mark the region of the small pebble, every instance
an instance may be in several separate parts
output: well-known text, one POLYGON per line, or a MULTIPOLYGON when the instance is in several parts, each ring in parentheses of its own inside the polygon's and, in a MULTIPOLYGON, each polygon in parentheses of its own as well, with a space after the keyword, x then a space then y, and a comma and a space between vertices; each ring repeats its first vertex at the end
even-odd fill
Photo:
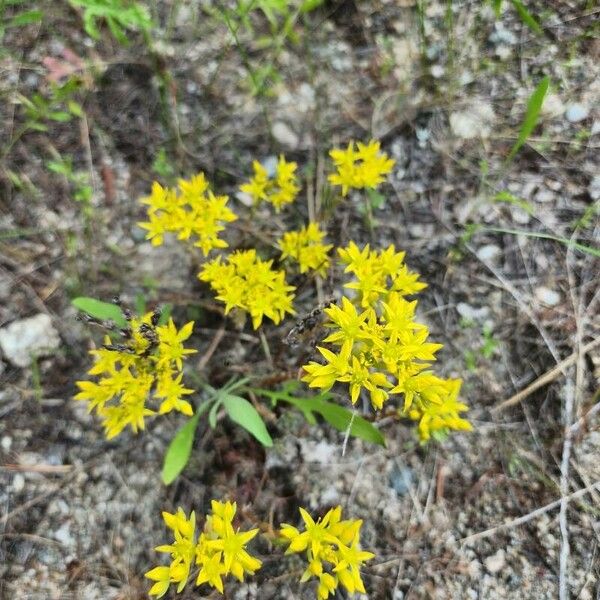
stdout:
POLYGON ((12 483, 12 488, 15 493, 17 493, 21 492, 24 488, 25 484, 25 480, 24 476, 20 473, 16 473, 14 477, 12 483))
POLYGON ((539 286, 535 291, 535 296, 538 301, 548 306, 554 306, 558 305, 561 300, 560 294, 554 290, 548 288, 543 286, 539 286))
POLYGON ((0 446, 4 452, 8 453, 10 450, 12 446, 12 438, 9 436, 3 436, 0 442, 0 446))
POLYGON ((542 189, 535 195, 535 199, 537 202, 544 203, 550 202, 554 200, 555 198, 555 194, 550 190, 546 189, 542 189))
POLYGON ((501 249, 496 245, 490 244, 491 245, 486 245, 478 249, 476 254, 479 259, 484 262, 493 261, 499 257, 501 253, 501 249))
POLYGON ((16 366, 24 368, 31 365, 32 357, 43 356, 50 354, 60 346, 60 338, 52 323, 51 317, 44 313, 40 313, 32 317, 16 321, 0 330, 0 347, 5 357, 16 366))
POLYGON ((587 118, 589 114, 589 109, 585 106, 579 103, 574 103, 567 107, 565 115, 568 121, 572 123, 577 123, 587 118))
POLYGON ((505 564, 505 553, 503 549, 500 549, 493 555, 486 558, 484 562, 486 568, 491 574, 495 574, 504 568, 505 564))
POLYGON ((278 122, 274 123, 272 129, 272 135, 279 143, 291 149, 296 149, 299 144, 299 137, 287 124, 279 120, 278 122))

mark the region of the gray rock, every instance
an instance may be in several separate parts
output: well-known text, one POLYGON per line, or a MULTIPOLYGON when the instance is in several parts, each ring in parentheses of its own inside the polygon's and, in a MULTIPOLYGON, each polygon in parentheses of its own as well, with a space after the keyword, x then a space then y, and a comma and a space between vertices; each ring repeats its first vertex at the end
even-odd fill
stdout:
POLYGON ((74 540, 71 534, 70 529, 70 523, 71 522, 67 521, 57 530, 54 532, 53 537, 58 541, 65 546, 70 546, 74 544, 74 540))
POLYGON ((449 119, 452 132, 455 136, 463 139, 488 138, 491 132, 492 125, 495 119, 495 114, 491 105, 484 102, 479 102, 469 107, 463 111, 458 111, 451 113, 449 119))
POLYGON ((490 261, 494 261, 501 255, 501 250, 498 246, 491 244, 480 247, 476 252, 477 256, 481 261, 485 262, 490 261))
POLYGON ((542 203, 546 203, 550 202, 554 200, 556 196, 551 190, 547 189, 541 189, 536 193, 535 198, 536 201, 542 203))
POLYGON ((505 29, 499 20, 495 25, 495 29, 489 37, 489 41, 495 44, 510 45, 515 45, 517 42, 517 38, 513 32, 507 29, 505 29))
POLYGON ((486 568, 491 574, 495 574, 504 568, 506 560, 505 559, 505 552, 502 548, 493 555, 486 558, 484 562, 486 568))
POLYGON ((273 137, 281 144, 291 149, 296 149, 299 144, 299 137, 287 124, 282 121, 273 123, 272 132, 273 137))
POLYGON ((470 321, 482 321, 488 317, 489 313, 489 307, 483 306, 478 308, 464 302, 459 302, 457 305, 457 311, 461 317, 470 321))
POLYGON ((397 495, 402 496, 406 495, 413 484, 414 473, 411 468, 395 463, 390 473, 389 478, 390 485, 397 495))
POLYGON ((573 103, 568 106, 565 115, 568 121, 572 123, 577 123, 587 118, 589 114, 589 109, 582 104, 578 103, 573 103))
POLYGON ((307 462, 313 462, 325 465, 337 460, 341 454, 341 448, 324 441, 316 443, 312 440, 305 440, 303 439, 300 441, 301 445, 301 452, 303 459, 307 462))
POLYGON ((548 306, 555 306, 559 304, 561 300, 561 295, 556 291, 543 286, 541 286, 535 289, 535 296, 538 301, 548 306))
POLYGON ((47 314, 41 313, 30 318, 19 320, 14 322, 0 330, 0 347, 5 357, 16 366, 23 368, 31 364, 32 357, 45 356, 53 353, 60 345, 60 339, 58 333, 52 324, 51 318, 47 314))
POLYGON ((600 175, 596 175, 591 181, 588 187, 588 191, 592 200, 596 200, 600 199, 600 175))

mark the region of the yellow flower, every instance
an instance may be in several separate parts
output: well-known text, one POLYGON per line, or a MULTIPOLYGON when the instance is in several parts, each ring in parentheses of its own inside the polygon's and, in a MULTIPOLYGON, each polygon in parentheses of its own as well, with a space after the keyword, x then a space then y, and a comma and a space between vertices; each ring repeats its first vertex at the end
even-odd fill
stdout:
POLYGON ((206 257, 212 249, 227 247, 227 243, 218 236, 226 228, 223 224, 237 219, 236 215, 227 207, 228 196, 214 196, 203 172, 188 180, 180 179, 178 183, 178 189, 166 189, 156 182, 153 183, 151 195, 141 199, 141 203, 148 205, 147 213, 149 221, 137 224, 148 231, 146 238, 155 246, 163 244, 165 233, 173 233, 181 240, 191 239, 206 257))
POLYGON ((355 404, 363 391, 368 392, 372 406, 378 411, 396 393, 404 396, 403 413, 419 423, 418 436, 425 442, 435 432, 445 433, 450 429, 469 430, 471 425, 459 415, 468 408, 457 400, 460 385, 441 379, 428 370, 442 344, 430 342, 428 327, 415 320, 417 301, 409 301, 404 298, 427 286, 419 280, 419 274, 409 272, 404 263, 404 252, 398 252, 392 244, 383 250, 373 250, 367 244, 362 249, 352 242, 347 247, 338 249, 345 272, 353 274, 354 280, 344 286, 357 292, 353 299, 343 296, 340 304, 333 304, 323 310, 329 321, 324 324, 330 331, 322 343, 333 345, 332 349, 322 346, 317 348, 325 360, 324 364, 315 361, 303 366, 304 375, 301 379, 309 385, 327 391, 337 382, 347 384, 351 403, 355 404))
POLYGON ((193 322, 187 323, 179 332, 171 318, 166 325, 158 326, 159 313, 148 313, 140 317, 132 317, 124 331, 124 344, 112 345, 109 337, 105 338, 105 347, 90 352, 97 360, 88 371, 90 375, 98 376, 98 381, 81 381, 77 382, 80 391, 73 398, 87 402, 89 411, 95 411, 101 419, 107 439, 117 436, 128 426, 136 433, 145 428, 145 417, 156 415, 157 411, 147 405, 150 400, 161 400, 157 413, 162 414, 175 410, 189 416, 193 415, 192 405, 181 397, 191 394, 193 390, 186 388, 182 382, 183 359, 195 350, 184 348, 183 343, 192 334, 193 322))
POLYGON ((433 436, 439 435, 444 436, 451 430, 472 431, 472 426, 467 420, 462 418, 459 414, 469 409, 466 405, 458 401, 458 396, 462 382, 460 379, 442 380, 438 378, 431 387, 422 389, 419 394, 414 396, 411 408, 406 412, 411 419, 419 421, 418 428, 419 437, 423 442, 427 441, 433 436))
POLYGON ((221 257, 205 263, 198 276, 200 280, 209 283, 217 293, 217 299, 225 304, 225 315, 235 307, 242 309, 250 314, 254 329, 259 327, 264 317, 269 317, 276 325, 283 319, 286 313, 294 314, 292 303, 294 286, 287 285, 284 271, 272 270, 272 260, 264 261, 258 257, 255 249, 243 251, 236 251, 227 257, 226 262, 222 262, 221 257))
POLYGON ((380 143, 372 139, 368 144, 357 142, 357 150, 354 149, 354 142, 350 142, 346 150, 334 148, 329 153, 338 172, 329 175, 328 179, 331 183, 342 187, 342 195, 346 196, 350 188, 359 189, 369 188, 374 189, 384 181, 384 176, 390 173, 395 162, 384 153, 380 151, 380 143))
POLYGON ((159 338, 158 357, 158 365, 165 365, 174 362, 180 372, 183 369, 182 360, 186 355, 196 353, 196 349, 187 349, 183 347, 183 342, 191 336, 193 330, 194 322, 189 322, 178 331, 171 317, 166 325, 156 327, 156 332, 159 338))
POLYGON ((240 190, 245 193, 250 195, 255 205, 266 199, 267 201, 267 188, 270 183, 267 171, 260 162, 254 160, 253 163, 254 176, 250 180, 250 181, 240 186, 240 190))
POLYGON ((350 369, 350 359, 352 348, 352 344, 345 341, 338 355, 326 348, 322 347, 317 347, 322 356, 326 359, 327 363, 323 365, 313 361, 302 368, 307 374, 302 377, 302 381, 308 382, 309 387, 318 387, 326 391, 332 387, 336 381, 340 381, 350 369))
POLYGON ((285 204, 293 203, 300 189, 296 182, 295 172, 298 165, 294 162, 287 162, 282 154, 279 158, 274 177, 270 178, 265 167, 257 161, 253 162, 254 175, 248 182, 241 185, 240 190, 245 193, 250 195, 255 205, 263 201, 270 202, 278 213, 285 204))
POLYGON ((232 523, 236 510, 236 504, 228 502, 224 503, 212 500, 212 513, 206 515, 203 531, 196 542, 195 535, 195 516, 193 511, 188 519, 181 508, 174 514, 164 512, 163 517, 167 525, 173 532, 175 538, 173 544, 157 546, 156 551, 170 553, 172 563, 167 567, 157 567, 146 573, 146 577, 157 582, 150 590, 150 595, 164 595, 171 583, 178 583, 177 592, 181 592, 189 578, 191 566, 193 562, 200 567, 195 585, 207 584, 222 593, 224 592, 223 578, 230 574, 243 582, 245 574, 253 575, 261 566, 261 561, 250 555, 246 549, 247 543, 257 535, 258 528, 246 532, 234 531, 232 523))
POLYGON ((326 233, 321 231, 317 223, 311 222, 305 227, 298 231, 285 232, 278 244, 282 254, 282 259, 290 258, 299 263, 301 274, 314 269, 321 277, 326 275, 330 262, 327 254, 333 245, 328 245, 321 243, 326 233))
POLYGON ((169 554, 171 559, 170 566, 157 567, 147 572, 144 576, 156 582, 150 590, 150 595, 155 595, 159 598, 166 593, 171 583, 178 583, 177 592, 180 593, 184 588, 189 578, 190 569, 195 555, 195 513, 192 511, 188 519, 182 508, 178 508, 177 512, 173 514, 166 512, 162 513, 164 522, 172 532, 174 538, 172 544, 156 546, 156 551, 169 554))
POLYGON ((341 520, 342 508, 338 506, 328 511, 323 518, 315 521, 305 509, 299 508, 304 525, 304 532, 291 525, 283 524, 280 531, 282 538, 289 544, 286 554, 306 552, 307 567, 299 581, 306 582, 313 578, 318 578, 317 599, 326 599, 333 594, 340 583, 351 593, 357 592, 366 593, 360 574, 360 568, 363 563, 373 558, 375 554, 360 550, 360 536, 361 520, 341 520))

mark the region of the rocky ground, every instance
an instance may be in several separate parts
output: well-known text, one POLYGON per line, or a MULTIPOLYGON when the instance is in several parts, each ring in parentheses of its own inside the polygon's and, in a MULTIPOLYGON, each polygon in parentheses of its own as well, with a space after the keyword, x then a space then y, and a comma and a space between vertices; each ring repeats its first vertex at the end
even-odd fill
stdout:
MULTIPOLYGON (((146 599, 148 586, 142 575, 158 561, 152 548, 166 538, 159 511, 180 506, 203 513, 212 498, 235 498, 249 523, 295 522, 299 504, 319 513, 338 502, 351 517, 364 519, 362 545, 378 555, 362 572, 369 599, 542 599, 599 597, 600 483, 598 417, 600 301, 599 219, 600 71, 599 13, 593 2, 562 0, 525 3, 542 25, 537 34, 525 25, 511 2, 505 2, 498 18, 486 2, 336 1, 294 18, 294 35, 260 43, 270 27, 260 11, 233 36, 220 18, 190 2, 160 2, 151 44, 133 35, 129 46, 121 46, 105 28, 94 41, 82 29, 81 14, 64 2, 43 6, 44 20, 5 31, 1 53, 0 314, 0 597, 15 600, 146 599), (258 336, 247 326, 242 338, 232 324, 210 311, 210 295, 196 280, 193 260, 176 242, 152 249, 136 222, 144 217, 138 201, 153 181, 204 170, 218 188, 236 198, 237 185, 248 176, 252 159, 269 162, 282 151, 317 182, 331 145, 377 137, 396 164, 369 231, 357 197, 332 209, 327 225, 331 242, 395 243, 430 285, 420 301, 420 317, 445 347, 439 359, 444 376, 462 376, 474 431, 421 447, 408 427, 386 418, 379 424, 389 443, 384 450, 351 438, 343 455, 344 435, 326 426, 310 427, 296 414, 278 411, 268 424, 276 445, 266 451, 240 429, 221 422, 214 431, 202 424, 190 465, 171 487, 160 483, 160 467, 165 448, 182 422, 174 417, 155 421, 146 432, 106 441, 97 420, 71 398, 89 366, 88 349, 101 342, 99 334, 77 320, 70 299, 81 294, 107 300, 118 294, 132 306, 141 294, 152 304, 172 303, 177 320, 197 319, 193 343, 203 355, 223 323, 226 333, 202 374, 218 383, 237 373, 272 376, 258 336), (51 80, 65 80, 65 72, 79 75, 82 84, 74 96, 86 115, 62 123, 37 114, 38 129, 22 98, 49 94, 51 80), (505 159, 516 140, 530 94, 545 74, 552 80, 537 128, 512 162, 505 159), (51 162, 68 156, 93 190, 88 202, 73 200, 82 182, 48 167, 51 162), (509 407, 501 403, 540 378, 544 383, 509 407), (272 69, 258 95, 251 90, 265 64, 272 69)), ((249 584, 228 586, 229 599, 312 598, 315 589, 297 582, 300 565, 294 558, 277 559, 264 539, 255 546, 266 565, 249 584)), ((293 321, 268 334, 278 362, 295 369, 309 350, 286 348, 281 342, 293 321)), ((261 236, 261 213, 232 243, 255 243, 261 236)), ((314 291, 306 289, 299 297, 301 314, 316 303, 314 291)), ((203 597, 190 585, 179 597, 184 599, 203 597)), ((326 292, 336 293, 336 282, 325 282, 326 292)), ((306 218, 304 203, 294 216, 306 218)))

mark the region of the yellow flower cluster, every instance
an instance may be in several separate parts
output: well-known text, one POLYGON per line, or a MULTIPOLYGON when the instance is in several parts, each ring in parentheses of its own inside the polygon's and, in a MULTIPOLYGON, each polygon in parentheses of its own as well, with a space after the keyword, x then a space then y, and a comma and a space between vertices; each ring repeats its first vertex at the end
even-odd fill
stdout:
POLYGON ((293 202, 301 188, 297 184, 295 173, 298 165, 294 162, 286 162, 285 158, 281 155, 277 164, 274 177, 270 178, 266 169, 262 164, 257 161, 253 161, 253 166, 254 174, 250 181, 240 186, 241 191, 250 195, 255 205, 263 201, 270 202, 278 213, 284 205, 285 205, 293 202))
POLYGON ((88 373, 98 377, 98 381, 76 381, 80 391, 74 399, 86 401, 90 412, 95 410, 103 422, 107 439, 115 438, 128 425, 136 432, 144 429, 144 418, 158 413, 147 406, 147 400, 152 396, 159 401, 158 414, 165 414, 175 410, 189 416, 193 414, 192 407, 183 397, 194 392, 182 384, 183 358, 197 350, 183 348, 183 342, 192 334, 193 322, 188 323, 178 331, 171 318, 166 325, 158 325, 159 313, 153 312, 138 318, 130 318, 127 328, 122 331, 124 338, 124 344, 113 345, 107 335, 104 347, 90 352, 97 359, 88 373))
POLYGON ((195 514, 192 510, 189 519, 181 507, 175 514, 163 512, 163 518, 168 528, 172 530, 174 539, 171 545, 161 545, 155 548, 158 552, 169 553, 171 560, 170 566, 159 566, 152 569, 145 574, 147 578, 155 582, 149 592, 153 596, 162 597, 168 590, 171 584, 177 584, 177 593, 181 592, 188 582, 193 563, 200 568, 195 585, 201 585, 205 583, 223 593, 224 589, 222 578, 230 574, 243 583, 245 573, 252 575, 261 567, 261 561, 253 557, 246 551, 245 546, 255 537, 259 530, 255 529, 246 532, 234 531, 233 522, 236 511, 236 503, 213 501, 211 503, 211 513, 206 516, 204 528, 196 541, 196 529, 195 514))
POLYGON ((290 544, 285 554, 306 552, 308 565, 301 578, 301 582, 305 582, 314 577, 318 579, 317 600, 326 600, 337 588, 340 583, 350 594, 366 592, 360 573, 360 569, 363 563, 373 558, 374 554, 360 549, 360 530, 363 520, 342 520, 342 508, 338 506, 329 510, 325 516, 315 522, 309 513, 304 508, 299 508, 304 524, 304 531, 300 532, 297 528, 287 524, 282 525, 281 534, 290 544))
POLYGON ((332 331, 323 341, 334 348, 317 347, 326 363, 311 362, 303 367, 306 374, 303 379, 309 386, 329 390, 337 381, 349 385, 351 403, 356 403, 363 389, 369 394, 374 409, 381 409, 391 394, 404 394, 403 414, 418 422, 418 432, 421 440, 426 441, 434 434, 442 435, 449 430, 471 430, 471 424, 460 416, 468 407, 457 400, 462 380, 443 380, 428 370, 442 344, 428 342, 429 331, 426 326, 415 321, 416 301, 409 301, 405 298, 426 286, 418 280, 418 274, 409 272, 403 262, 404 253, 395 251, 393 245, 380 252, 370 250, 367 244, 362 250, 352 243, 346 248, 338 250, 347 271, 356 275, 356 280, 345 286, 357 292, 354 302, 343 296, 341 306, 333 305, 323 310, 329 318, 327 325, 332 331))
POLYGON ((272 269, 273 260, 263 261, 258 257, 255 249, 249 250, 232 252, 224 261, 220 256, 206 263, 202 268, 198 276, 201 281, 208 282, 217 293, 216 298, 225 303, 225 315, 236 306, 249 313, 252 319, 254 329, 258 329, 265 315, 277 324, 283 319, 286 313, 295 314, 292 306, 294 286, 286 285, 285 272, 272 269))
POLYGON ((146 238, 155 246, 162 244, 165 232, 176 233, 179 240, 194 240, 194 246, 200 247, 205 257, 213 248, 225 248, 229 245, 219 237, 219 233, 225 229, 223 223, 234 221, 238 218, 227 206, 228 196, 214 196, 202 172, 188 180, 179 180, 177 189, 163 188, 159 183, 154 182, 150 196, 141 199, 142 203, 148 205, 148 222, 139 222, 139 226, 148 231, 146 238))
POLYGON ((384 181, 384 176, 390 173, 395 163, 393 159, 389 158, 386 153, 380 152, 380 143, 372 139, 367 145, 358 141, 356 150, 354 146, 354 142, 350 142, 346 150, 334 148, 329 153, 338 171, 328 176, 329 183, 342 187, 342 195, 346 196, 350 188, 358 189, 375 188, 384 181))
POLYGON ((324 276, 329 268, 330 262, 327 252, 334 246, 323 244, 324 232, 320 230, 318 223, 312 222, 298 231, 285 232, 278 244, 282 254, 282 259, 290 258, 296 261, 299 265, 301 274, 311 270, 316 271, 319 275, 324 276))

